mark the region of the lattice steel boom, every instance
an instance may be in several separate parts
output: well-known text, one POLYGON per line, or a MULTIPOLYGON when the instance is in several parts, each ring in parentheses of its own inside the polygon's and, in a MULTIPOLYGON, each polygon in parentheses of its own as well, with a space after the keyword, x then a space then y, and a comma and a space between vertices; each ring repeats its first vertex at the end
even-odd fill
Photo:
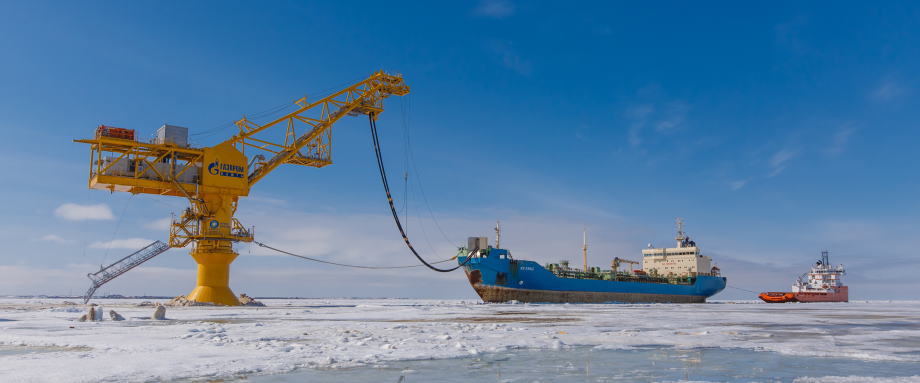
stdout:
POLYGON ((131 130, 100 126, 95 138, 74 141, 90 145, 89 187, 95 189, 185 197, 191 206, 172 221, 168 247, 192 246, 191 255, 198 264, 197 287, 188 296, 188 300, 238 306, 239 302, 229 287, 229 265, 237 256, 232 245, 236 242, 252 242, 254 232, 240 223, 234 216, 240 198, 249 195, 249 188, 282 164, 322 167, 331 164, 332 126, 344 116, 370 115, 374 118, 383 111, 383 100, 392 95, 402 96, 410 92, 401 75, 378 71, 365 79, 311 103, 305 97, 295 101, 296 110, 265 124, 259 124, 245 117, 236 122, 239 133, 212 147, 196 148, 158 136, 154 142, 137 142, 131 130))

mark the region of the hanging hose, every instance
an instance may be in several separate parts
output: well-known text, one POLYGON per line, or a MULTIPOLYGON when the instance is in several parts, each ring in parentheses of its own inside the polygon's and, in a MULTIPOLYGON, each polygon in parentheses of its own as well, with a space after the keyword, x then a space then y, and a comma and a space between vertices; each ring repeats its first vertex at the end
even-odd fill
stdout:
MULTIPOLYGON (((417 265, 394 266, 373 266, 355 265, 333 262, 296 254, 272 247, 263 243, 256 241, 252 241, 261 247, 269 249, 280 253, 299 258, 311 261, 327 264, 344 267, 364 269, 397 269, 421 267, 425 265, 417 265)), ((432 264, 442 263, 451 261, 457 257, 453 257, 441 261, 433 262, 432 264)))
POLYGON ((430 269, 439 272, 450 272, 464 266, 472 259, 471 255, 480 249, 475 249, 471 250, 466 260, 462 263, 455 267, 447 269, 442 269, 434 266, 423 259, 414 248, 409 239, 402 225, 389 188, 387 177, 382 157, 375 117, 373 113, 369 113, 370 126, 377 163, 383 185, 394 221, 406 245, 416 258, 423 264, 430 269))

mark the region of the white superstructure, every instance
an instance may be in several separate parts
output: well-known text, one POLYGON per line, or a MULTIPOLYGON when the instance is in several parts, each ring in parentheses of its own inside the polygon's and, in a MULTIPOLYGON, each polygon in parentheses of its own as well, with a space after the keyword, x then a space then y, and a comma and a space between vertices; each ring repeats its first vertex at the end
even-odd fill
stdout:
POLYGON ((812 292, 819 293, 832 293, 844 286, 841 278, 845 273, 844 264, 834 266, 830 264, 828 252, 823 250, 821 259, 815 263, 810 272, 800 276, 792 286, 792 292, 797 293, 808 293, 812 292))
POLYGON ((685 235, 683 228, 683 221, 678 217, 677 222, 677 248, 656 248, 650 247, 642 250, 643 258, 643 270, 650 275, 679 277, 713 273, 712 257, 702 255, 695 242, 685 235))

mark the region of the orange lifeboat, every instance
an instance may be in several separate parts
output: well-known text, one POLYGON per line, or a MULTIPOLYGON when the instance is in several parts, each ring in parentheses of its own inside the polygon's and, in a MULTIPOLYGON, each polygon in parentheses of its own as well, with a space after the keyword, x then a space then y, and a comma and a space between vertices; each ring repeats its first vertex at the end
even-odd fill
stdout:
POLYGON ((794 293, 789 292, 761 292, 758 297, 765 302, 770 303, 777 303, 796 302, 797 300, 794 293))

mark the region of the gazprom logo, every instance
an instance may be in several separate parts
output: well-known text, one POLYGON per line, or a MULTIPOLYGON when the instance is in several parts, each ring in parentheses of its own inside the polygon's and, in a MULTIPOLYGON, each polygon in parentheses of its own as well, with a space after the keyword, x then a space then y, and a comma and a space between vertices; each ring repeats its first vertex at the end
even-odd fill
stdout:
POLYGON ((208 172, 213 175, 218 175, 219 171, 219 163, 218 161, 214 161, 208 165, 208 172))
POLYGON ((207 170, 210 174, 215 175, 238 178, 243 178, 244 176, 245 170, 243 166, 236 165, 224 163, 222 163, 218 160, 216 160, 208 165, 207 170))

